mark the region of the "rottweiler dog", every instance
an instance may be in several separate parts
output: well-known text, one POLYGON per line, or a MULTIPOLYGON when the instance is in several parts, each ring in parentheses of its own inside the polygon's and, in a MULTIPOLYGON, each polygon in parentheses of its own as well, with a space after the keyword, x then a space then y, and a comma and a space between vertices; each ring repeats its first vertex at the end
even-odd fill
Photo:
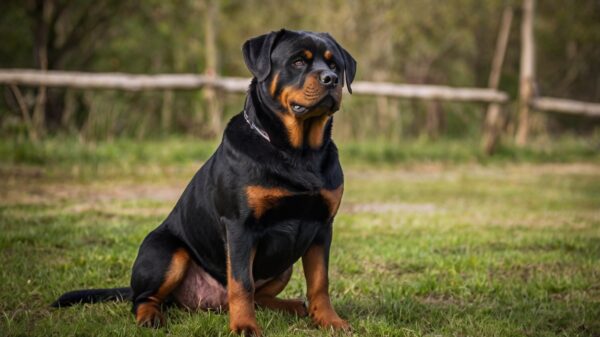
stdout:
POLYGON ((143 240, 133 267, 130 288, 78 290, 64 294, 52 305, 59 307, 85 302, 132 299, 136 322, 141 326, 158 327, 166 323, 161 311, 165 303, 174 303, 192 310, 212 310, 227 309, 230 317, 230 329, 238 333, 261 335, 255 316, 255 305, 303 316, 310 315, 318 326, 346 330, 350 325, 337 315, 331 303, 328 290, 328 266, 333 222, 343 194, 344 180, 336 146, 331 138, 333 115, 340 107, 344 79, 350 94, 357 63, 328 33, 282 30, 247 40, 243 46, 244 61, 253 75, 243 111, 231 119, 226 128, 221 143, 210 159, 199 169, 166 219, 143 240), (308 306, 301 300, 288 300, 276 298, 290 280, 293 264, 301 258, 307 285, 308 306))

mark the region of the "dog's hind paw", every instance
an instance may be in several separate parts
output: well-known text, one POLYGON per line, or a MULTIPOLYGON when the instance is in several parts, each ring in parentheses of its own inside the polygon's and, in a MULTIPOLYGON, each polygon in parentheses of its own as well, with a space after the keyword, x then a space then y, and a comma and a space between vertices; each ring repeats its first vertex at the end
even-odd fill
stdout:
POLYGON ((152 328, 159 328, 165 325, 166 321, 158 306, 153 303, 142 303, 137 307, 136 312, 136 322, 138 326, 152 328))

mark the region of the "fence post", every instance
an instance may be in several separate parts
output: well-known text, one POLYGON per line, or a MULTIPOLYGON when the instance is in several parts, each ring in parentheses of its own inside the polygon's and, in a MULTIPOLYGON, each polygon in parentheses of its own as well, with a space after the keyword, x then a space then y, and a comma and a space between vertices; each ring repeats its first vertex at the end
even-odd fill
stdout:
MULTIPOLYGON (((53 2, 48 1, 46 2, 38 2, 36 10, 41 11, 41 15, 34 26, 34 48, 36 64, 38 65, 41 71, 48 71, 48 39, 50 32, 49 22, 54 10, 55 10, 53 2)), ((43 137, 46 132, 46 105, 48 97, 47 88, 45 85, 40 85, 38 89, 35 102, 33 107, 32 118, 32 122, 38 136, 39 137, 43 137)))
POLYGON ((171 126, 173 118, 173 110, 174 94, 173 90, 168 89, 164 91, 162 96, 161 119, 161 130, 163 134, 167 134, 171 130, 171 126))
MULTIPOLYGON (((502 18, 491 69, 488 86, 491 89, 497 90, 499 83, 504 59, 508 41, 513 14, 513 7, 507 6, 503 12, 502 18)), ((482 145, 484 152, 489 155, 493 154, 497 145, 504 119, 502 112, 502 107, 498 102, 493 102, 488 105, 484 127, 482 145)))
POLYGON ((528 138, 529 128, 529 121, 530 103, 533 96, 533 87, 535 72, 535 44, 533 30, 533 24, 535 0, 523 0, 523 15, 521 29, 521 47, 520 70, 519 93, 519 121, 516 139, 516 144, 522 146, 526 144, 528 138))

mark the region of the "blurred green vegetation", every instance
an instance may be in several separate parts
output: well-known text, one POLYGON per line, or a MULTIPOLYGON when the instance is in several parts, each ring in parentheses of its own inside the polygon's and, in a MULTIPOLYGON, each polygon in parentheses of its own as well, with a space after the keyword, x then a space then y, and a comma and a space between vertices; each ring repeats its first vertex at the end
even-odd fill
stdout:
MULTIPOLYGON (((196 168, 211 156, 218 144, 216 141, 198 139, 190 136, 182 137, 169 136, 141 141, 127 138, 118 138, 112 141, 84 142, 72 137, 51 138, 35 144, 25 139, 6 139, 0 142, 0 169, 5 168, 9 172, 18 166, 33 167, 43 167, 45 176, 70 176, 85 179, 93 179, 99 175, 107 175, 115 177, 121 174, 143 175, 153 170, 161 171, 164 166, 178 166, 184 169, 196 168)), ((518 163, 600 163, 599 136, 583 138, 571 135, 552 140, 539 138, 527 147, 517 147, 509 143, 501 146, 493 157, 487 156, 481 152, 478 138, 454 139, 448 138, 433 140, 426 137, 390 143, 384 139, 358 142, 354 141, 342 141, 338 143, 342 165, 355 168, 408 166, 427 163, 450 164, 498 164, 502 165, 518 163)))
MULTIPOLYGON (((206 18, 212 17, 216 34, 217 73, 224 76, 250 76, 242 61, 240 47, 247 38, 284 27, 295 29, 330 32, 355 56, 359 64, 357 80, 481 87, 486 87, 502 10, 508 4, 516 10, 499 88, 515 98, 518 87, 520 0, 389 1, 383 0, 281 2, 277 1, 191 0, 129 2, 125 1, 8 0, 0 3, 0 67, 41 68, 40 50, 47 50, 48 69, 104 72, 157 73, 203 73, 206 69, 206 18), (216 15, 208 14, 212 5, 216 10, 216 15)), ((111 91, 49 88, 44 108, 47 133, 51 135, 71 135, 86 140, 102 140, 116 137, 153 138, 167 134, 183 134, 213 140, 220 133, 211 128, 207 105, 201 92, 156 92, 130 93, 111 91)), ((537 91, 545 96, 561 97, 600 102, 600 3, 595 0, 564 1, 560 0, 544 0, 537 3, 535 32, 537 40, 537 91)), ((479 134, 483 118, 484 107, 478 104, 442 103, 367 97, 352 97, 348 94, 336 122, 336 138, 356 141, 378 137, 389 141, 427 137, 463 138, 479 134), (427 123, 430 114, 438 115, 440 123, 432 126, 427 123)), ((546 136, 569 132, 587 135, 598 129, 599 121, 584 118, 541 113, 533 115, 532 134, 546 136)), ((26 131, 13 94, 6 85, 0 107, 0 132, 10 137, 23 135, 26 131)), ((225 121, 240 110, 243 98, 238 95, 219 95, 225 121)), ((505 132, 510 135, 515 129, 515 107, 509 104, 505 132)), ((38 88, 21 88, 28 106, 34 109, 38 88)))

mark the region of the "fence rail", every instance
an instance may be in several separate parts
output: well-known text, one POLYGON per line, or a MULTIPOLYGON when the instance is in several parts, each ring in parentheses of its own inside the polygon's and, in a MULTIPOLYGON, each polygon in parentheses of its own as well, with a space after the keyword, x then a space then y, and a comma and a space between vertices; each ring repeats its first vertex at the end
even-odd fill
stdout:
POLYGON ((227 78, 193 74, 163 74, 149 75, 118 73, 99 73, 56 71, 45 71, 21 69, 1 69, 0 74, 0 83, 34 86, 63 87, 86 89, 115 89, 131 91, 177 89, 187 90, 196 89, 208 86, 230 92, 246 92, 250 80, 246 78, 227 77, 227 78))
MULTIPOLYGON (((212 77, 204 75, 188 74, 173 74, 139 75, 119 73, 96 73, 28 70, 24 69, 0 69, 0 83, 20 85, 58 87, 109 89, 116 89, 132 91, 151 90, 182 89, 187 90, 211 87, 228 92, 239 93, 246 93, 250 79, 235 77, 212 77)), ((415 85, 378 82, 355 82, 352 87, 355 94, 408 98, 454 101, 465 101, 489 103, 503 103, 508 101, 508 94, 497 90, 484 88, 461 88, 432 85, 415 85)))
POLYGON ((553 111, 571 114, 585 115, 591 117, 600 117, 600 103, 593 103, 576 101, 567 99, 563 99, 546 97, 539 97, 532 100, 531 105, 535 110, 549 111, 553 111))

